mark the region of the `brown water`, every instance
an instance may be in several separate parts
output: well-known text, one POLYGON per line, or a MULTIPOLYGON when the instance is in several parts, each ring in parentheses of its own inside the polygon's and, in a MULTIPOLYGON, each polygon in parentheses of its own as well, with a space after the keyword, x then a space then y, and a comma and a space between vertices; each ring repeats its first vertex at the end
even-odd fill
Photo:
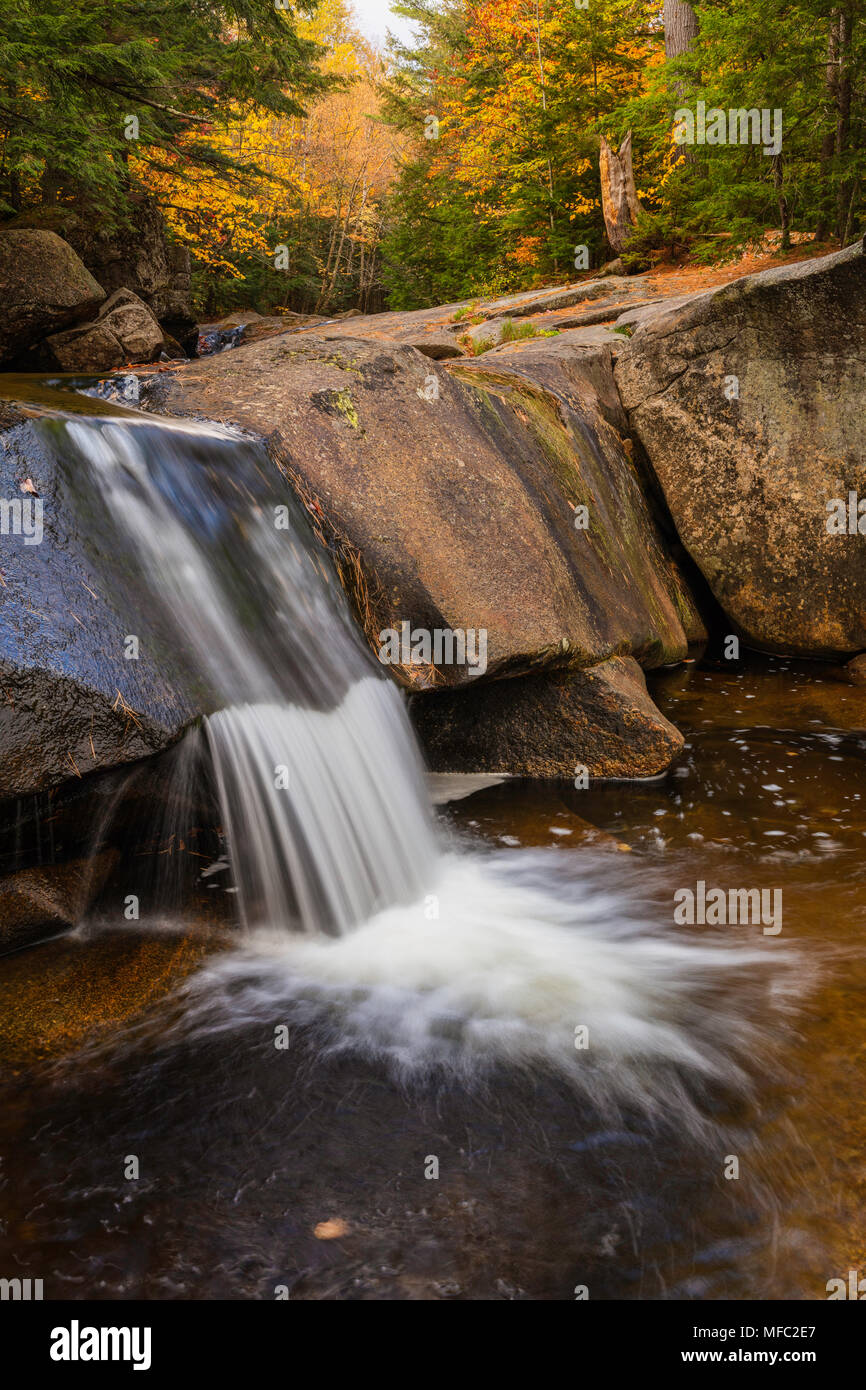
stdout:
POLYGON ((584 1284, 593 1298, 825 1298, 827 1281, 866 1264, 866 1111, 862 1022, 866 997, 866 692, 829 678, 821 668, 776 661, 727 671, 685 667, 657 679, 656 697, 687 735, 686 752, 667 776, 651 783, 606 784, 580 792, 567 785, 511 782, 453 805, 444 815, 462 841, 478 847, 506 846, 518 857, 546 845, 552 872, 573 882, 576 901, 590 878, 640 903, 648 921, 699 947, 713 929, 673 926, 673 894, 703 879, 709 886, 782 890, 783 931, 768 938, 755 926, 726 927, 722 933, 782 953, 797 947, 800 993, 794 1013, 776 1015, 757 967, 728 987, 757 1028, 750 1095, 710 1084, 697 1098, 704 1126, 687 1127, 673 1102, 649 1115, 627 1103, 605 1113, 541 1066, 518 1073, 504 1062, 470 1083, 444 1073, 404 1080, 368 1053, 329 1050, 320 1014, 294 1015, 288 1051, 274 1051, 273 1024, 239 1009, 231 1025, 209 1032, 183 1025, 188 1003, 169 998, 169 983, 194 977, 215 943, 194 930, 59 941, 2 961, 0 985, 7 1063, 0 1123, 2 1207, 0 1274, 43 1277, 46 1297, 271 1298, 285 1285, 294 1299, 569 1298, 584 1284), (739 1179, 723 1176, 728 1155, 739 1158, 739 1179), (139 1158, 138 1180, 123 1177, 130 1155, 139 1158), (424 1177, 431 1155, 439 1159, 439 1179, 424 1177))

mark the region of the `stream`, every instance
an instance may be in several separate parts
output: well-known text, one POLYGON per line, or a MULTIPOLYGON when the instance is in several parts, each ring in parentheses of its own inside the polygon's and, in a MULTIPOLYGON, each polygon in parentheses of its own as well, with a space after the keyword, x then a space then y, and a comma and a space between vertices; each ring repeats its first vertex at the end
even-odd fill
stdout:
POLYGON ((102 779, 90 854, 113 856, 104 887, 74 932, 4 958, 0 970, 1 1269, 44 1279, 47 1297, 122 1299, 574 1299, 825 1299, 827 1282, 866 1262, 863 1063, 866 903, 866 700, 820 665, 769 657, 684 665, 649 678, 658 707, 686 733, 686 750, 667 775, 648 782, 546 783, 514 778, 463 796, 458 779, 432 801, 402 698, 358 638, 338 587, 298 508, 283 531, 240 484, 229 524, 208 479, 261 465, 258 444, 214 427, 178 425, 126 411, 67 414, 55 408, 34 426, 95 515, 104 513, 206 699, 206 711, 174 749, 102 779), (677 920, 674 903, 709 889, 771 895, 777 917, 717 924, 677 920), (142 909, 133 921, 118 911, 131 892, 142 909))

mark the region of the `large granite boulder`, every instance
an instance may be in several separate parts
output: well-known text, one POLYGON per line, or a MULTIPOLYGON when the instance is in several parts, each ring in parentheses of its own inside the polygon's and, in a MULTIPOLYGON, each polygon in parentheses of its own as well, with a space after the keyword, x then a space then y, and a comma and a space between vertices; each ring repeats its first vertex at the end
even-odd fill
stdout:
POLYGON ((616 379, 632 425, 645 447, 680 536, 734 627, 751 646, 821 658, 866 650, 866 265, 863 242, 840 253, 760 272, 641 319, 617 362, 616 379))
POLYGON ((582 671, 561 671, 493 682, 476 682, 471 690, 413 697, 412 716, 434 771, 500 773, 540 778, 573 776, 583 769, 592 777, 651 777, 664 771, 683 748, 683 736, 657 709, 647 692, 642 670, 632 658, 617 657, 582 671), (564 752, 571 756, 569 766, 564 766, 564 752))
MULTIPOLYGON (((518 693, 513 677, 540 672, 581 672, 571 699, 551 710, 546 775, 570 775, 586 746, 573 705, 589 687, 583 672, 613 658, 630 657, 647 668, 681 660, 704 632, 686 585, 662 546, 624 442, 611 420, 626 428, 614 389, 608 348, 555 356, 532 370, 522 355, 520 370, 486 371, 482 363, 456 363, 459 379, 409 347, 317 333, 272 338, 158 377, 152 402, 169 413, 229 421, 263 436, 324 534, 343 557, 342 573, 372 648, 380 649, 384 632, 485 632, 485 666, 394 659, 389 671, 412 692, 475 689, 477 682, 508 678, 510 693, 518 693)), ((635 776, 670 762, 674 742, 665 728, 656 759, 636 750, 631 766, 635 776)), ((438 695, 432 693, 421 729, 431 750, 438 695)), ((628 759, 619 740, 611 746, 608 767, 626 776, 628 759)), ((631 693, 636 710, 646 711, 647 695, 636 680, 631 693)), ((600 739, 593 754, 598 772, 606 766, 600 739)), ((621 701, 632 670, 628 666, 619 685, 621 701)), ((514 768, 529 765, 517 755, 511 738, 514 768)), ((528 680, 520 686, 531 700, 535 689, 528 680)))
POLYGON ((95 319, 46 338, 45 351, 54 366, 65 372, 100 373, 129 363, 146 364, 158 359, 163 350, 165 341, 163 331, 150 309, 138 296, 128 289, 120 289, 106 299, 95 319))
POLYGON ((54 332, 94 310, 105 297, 104 291, 70 246, 52 231, 32 230, 2 230, 0 237, 0 363, 11 362, 25 354, 47 334, 54 332))
POLYGON ((103 298, 120 289, 130 290, 149 307, 166 332, 180 343, 189 355, 193 355, 197 339, 197 323, 191 300, 191 268, 188 248, 169 241, 162 212, 153 200, 139 193, 132 197, 126 219, 122 224, 109 228, 102 219, 88 216, 85 210, 70 204, 42 205, 28 209, 13 220, 16 227, 49 228, 65 239, 104 289, 103 298))

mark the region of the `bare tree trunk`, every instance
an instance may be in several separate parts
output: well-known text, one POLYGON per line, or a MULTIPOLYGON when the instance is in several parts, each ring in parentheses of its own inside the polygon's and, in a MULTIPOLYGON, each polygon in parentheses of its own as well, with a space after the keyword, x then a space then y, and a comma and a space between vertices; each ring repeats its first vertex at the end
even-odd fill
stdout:
POLYGON ((840 246, 844 246, 849 217, 852 181, 841 178, 841 159, 849 148, 850 140, 852 90, 852 44, 853 16, 850 9, 839 9, 838 14, 838 79, 836 91, 837 116, 835 142, 835 153, 840 162, 840 178, 837 195, 836 231, 840 246))
POLYGON ((855 177, 853 183, 846 221, 842 241, 843 247, 848 245, 852 234, 854 208, 859 190, 859 177, 855 177))
POLYGON ((617 154, 603 135, 600 139, 600 169, 603 213, 609 242, 616 256, 621 253, 632 231, 640 209, 636 193, 632 161, 632 135, 629 131, 617 154))
POLYGON ((773 158, 773 170, 774 186, 776 191, 782 237, 780 247, 781 253, 786 253, 790 248, 790 209, 787 197, 784 192, 783 157, 780 153, 773 158))
MULTIPOLYGON (((826 130, 823 139, 820 159, 822 195, 822 208, 815 234, 817 241, 824 241, 828 235, 830 228, 830 215, 829 210, 832 204, 831 166, 836 144, 836 133, 835 128, 826 130)), ((827 47, 826 86, 830 111, 835 114, 838 98, 839 62, 839 11, 835 10, 831 12, 827 47)))
POLYGON ((699 32, 698 20, 690 4, 685 0, 664 0, 663 20, 665 39, 665 53, 668 60, 674 59, 689 51, 699 32))

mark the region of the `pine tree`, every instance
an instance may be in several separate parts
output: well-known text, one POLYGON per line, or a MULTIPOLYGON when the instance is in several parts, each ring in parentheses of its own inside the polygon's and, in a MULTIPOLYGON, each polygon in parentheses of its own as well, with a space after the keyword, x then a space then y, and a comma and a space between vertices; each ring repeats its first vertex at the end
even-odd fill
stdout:
POLYGON ((223 128, 254 107, 288 116, 303 114, 303 102, 328 85, 316 66, 318 45, 298 33, 297 16, 313 12, 317 0, 234 0, 226 5, 205 0, 21 0, 4 6, 0 18, 0 214, 13 214, 26 204, 74 198, 107 223, 123 214, 129 191, 129 155, 145 170, 166 168, 183 140, 184 167, 211 170, 216 177, 240 177, 241 166, 207 137, 214 128, 223 128))

